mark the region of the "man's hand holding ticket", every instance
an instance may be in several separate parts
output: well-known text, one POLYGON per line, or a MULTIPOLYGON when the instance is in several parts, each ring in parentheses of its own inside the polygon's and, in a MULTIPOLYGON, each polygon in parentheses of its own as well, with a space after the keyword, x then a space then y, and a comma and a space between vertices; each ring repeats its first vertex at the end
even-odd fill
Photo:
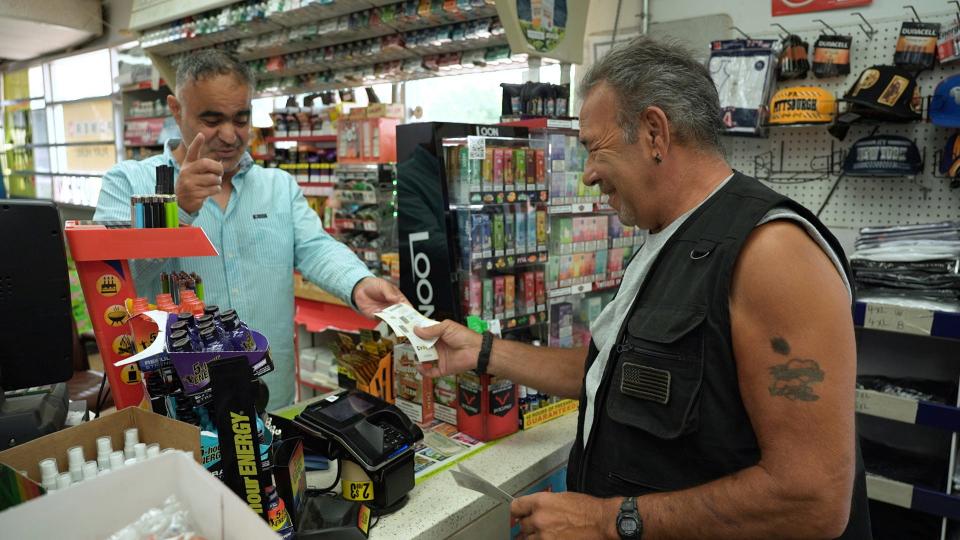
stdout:
POLYGON ((435 347, 438 338, 425 340, 417 336, 414 332, 414 328, 432 326, 440 323, 426 317, 407 304, 398 303, 374 314, 379 318, 386 322, 396 334, 407 338, 413 346, 419 362, 428 362, 438 360, 439 356, 435 347))

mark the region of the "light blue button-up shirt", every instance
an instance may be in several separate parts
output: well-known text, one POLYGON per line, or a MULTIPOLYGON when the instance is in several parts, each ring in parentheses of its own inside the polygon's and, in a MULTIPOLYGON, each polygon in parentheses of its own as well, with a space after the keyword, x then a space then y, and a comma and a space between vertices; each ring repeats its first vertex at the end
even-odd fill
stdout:
MULTIPOLYGON (((218 257, 191 257, 176 259, 130 261, 138 295, 153 301, 160 290, 160 273, 178 270, 198 273, 204 284, 206 305, 218 305, 221 310, 235 309, 242 320, 268 338, 275 370, 264 377, 270 389, 270 409, 293 403, 295 389, 293 337, 294 325, 293 269, 298 269, 304 277, 350 304, 352 291, 359 280, 371 275, 365 264, 348 248, 325 232, 318 216, 308 205, 297 183, 286 171, 255 165, 249 155, 245 153, 232 180, 232 192, 225 211, 210 197, 205 201, 198 213, 191 215, 180 209, 180 222, 201 226, 219 253, 218 257)), ((130 196, 155 194, 157 165, 173 165, 175 182, 179 175, 179 165, 171 154, 179 142, 171 140, 166 146, 163 154, 140 161, 122 161, 104 175, 94 220, 130 220, 130 196)))

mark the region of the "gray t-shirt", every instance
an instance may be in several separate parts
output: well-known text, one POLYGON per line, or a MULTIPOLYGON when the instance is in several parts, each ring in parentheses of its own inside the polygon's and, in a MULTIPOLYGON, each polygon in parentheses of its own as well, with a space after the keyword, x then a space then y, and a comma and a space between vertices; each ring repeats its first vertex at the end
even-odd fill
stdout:
MULTIPOLYGON (((616 343, 618 333, 651 266, 668 240, 692 213, 731 179, 732 175, 724 180, 718 187, 699 204, 656 234, 649 234, 626 270, 616 297, 608 304, 591 324, 591 335, 599 353, 586 375, 586 404, 583 439, 584 447, 587 443, 595 415, 595 398, 612 349, 616 343)), ((852 290, 839 258, 820 233, 811 223, 789 208, 778 207, 771 210, 758 222, 757 226, 779 219, 789 219, 795 221, 805 229, 809 235, 827 254, 837 269, 852 300, 852 290)))

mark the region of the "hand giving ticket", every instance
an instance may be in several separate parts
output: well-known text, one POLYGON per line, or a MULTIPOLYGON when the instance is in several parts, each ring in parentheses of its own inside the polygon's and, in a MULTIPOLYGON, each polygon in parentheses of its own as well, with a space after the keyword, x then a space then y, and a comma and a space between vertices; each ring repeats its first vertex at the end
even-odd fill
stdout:
POLYGON ((414 347, 418 361, 423 362, 436 361, 439 357, 435 345, 437 338, 426 340, 419 337, 414 333, 414 328, 433 326, 439 322, 426 317, 407 304, 396 304, 374 314, 385 321, 396 334, 407 338, 414 347))

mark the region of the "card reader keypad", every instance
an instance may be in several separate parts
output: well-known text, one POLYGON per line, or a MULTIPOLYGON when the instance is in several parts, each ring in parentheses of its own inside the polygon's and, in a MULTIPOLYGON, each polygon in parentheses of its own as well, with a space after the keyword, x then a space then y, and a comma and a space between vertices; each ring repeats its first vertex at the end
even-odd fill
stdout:
POLYGON ((383 449, 385 453, 389 453, 398 449, 406 443, 406 437, 402 432, 384 420, 375 424, 383 430, 383 449))

